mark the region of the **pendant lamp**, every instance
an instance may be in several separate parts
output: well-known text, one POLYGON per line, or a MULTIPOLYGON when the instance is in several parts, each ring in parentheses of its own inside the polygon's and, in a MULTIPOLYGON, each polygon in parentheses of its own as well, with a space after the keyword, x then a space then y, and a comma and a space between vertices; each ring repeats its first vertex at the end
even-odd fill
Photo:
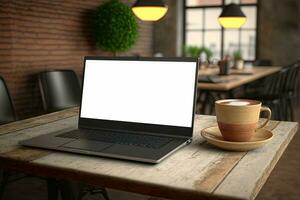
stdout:
POLYGON ((246 21, 246 17, 238 5, 234 3, 230 3, 232 4, 229 4, 224 7, 222 12, 220 16, 219 17, 219 23, 225 28, 230 28, 235 29, 239 28, 243 25, 244 25, 246 21))
POLYGON ((133 13, 140 19, 144 21, 157 21, 163 17, 167 12, 168 8, 164 3, 162 0, 138 0, 133 4, 132 9, 133 13))

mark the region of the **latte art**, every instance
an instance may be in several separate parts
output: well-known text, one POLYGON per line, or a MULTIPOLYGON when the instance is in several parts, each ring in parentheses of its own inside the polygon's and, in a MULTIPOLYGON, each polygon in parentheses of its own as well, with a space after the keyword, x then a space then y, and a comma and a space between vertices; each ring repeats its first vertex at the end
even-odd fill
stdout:
POLYGON ((219 100, 218 102, 223 105, 234 106, 245 106, 258 104, 260 103, 254 100, 250 100, 236 99, 228 99, 230 100, 226 99, 228 100, 219 100))
POLYGON ((239 106, 251 105, 250 104, 249 102, 237 101, 231 101, 233 102, 229 102, 225 105, 239 106))

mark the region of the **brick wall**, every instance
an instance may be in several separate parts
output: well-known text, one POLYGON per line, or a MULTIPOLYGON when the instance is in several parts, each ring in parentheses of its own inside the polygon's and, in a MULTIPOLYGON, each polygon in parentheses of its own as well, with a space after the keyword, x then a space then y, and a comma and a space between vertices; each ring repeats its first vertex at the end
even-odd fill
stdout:
MULTIPOLYGON (((111 55, 111 53, 95 49, 93 38, 89 26, 91 17, 93 12, 96 7, 106 0, 91 0, 87 1, 75 0, 0 0, 0 75, 4 77, 7 82, 10 91, 16 108, 17 114, 20 118, 24 118, 42 113, 42 107, 41 100, 37 85, 36 74, 47 69, 72 69, 81 75, 83 64, 83 57, 86 55, 111 55)), ((138 40, 134 47, 129 51, 119 55, 131 55, 152 56, 152 23, 139 23, 139 31, 140 35, 138 40)))

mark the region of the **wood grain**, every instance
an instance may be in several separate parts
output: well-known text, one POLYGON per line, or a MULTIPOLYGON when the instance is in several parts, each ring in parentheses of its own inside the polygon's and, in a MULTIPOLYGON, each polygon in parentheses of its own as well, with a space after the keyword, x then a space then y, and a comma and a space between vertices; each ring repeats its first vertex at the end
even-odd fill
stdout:
MULTIPOLYGON (((54 132, 62 132, 76 128, 78 119, 76 115, 28 128, 23 126, 23 129, 0 135, 0 165, 17 170, 42 176, 53 177, 64 179, 84 182, 88 184, 107 187, 156 196, 177 199, 204 199, 227 198, 231 199, 238 198, 246 199, 255 197, 260 188, 298 128, 297 123, 271 121, 266 129, 273 130, 274 138, 271 143, 260 149, 249 152, 231 152, 218 149, 206 143, 200 134, 201 130, 207 127, 218 125, 214 116, 209 116, 197 115, 195 121, 195 126, 193 140, 191 144, 178 151, 161 163, 155 165, 98 157, 87 156, 68 153, 26 148, 23 148, 18 145, 18 141, 39 135, 54 132), (249 183, 244 183, 246 176, 249 180, 249 183), (242 191, 235 191, 242 187, 246 188, 242 191), (231 185, 237 188, 230 188, 231 185)), ((63 116, 67 116, 57 112, 56 115, 63 116)), ((74 111, 64 111, 70 114, 74 111)), ((37 124, 34 119, 32 124, 37 124)))
POLYGON ((20 147, 20 148, 15 149, 11 151, 6 152, 1 154, 1 157, 6 158, 4 157, 11 159, 11 160, 15 160, 28 161, 28 162, 33 161, 37 159, 45 156, 51 153, 51 151, 39 149, 28 148, 24 147, 20 147))
MULTIPOLYGON (((253 74, 251 75, 234 75, 222 76, 222 79, 228 82, 218 83, 198 83, 198 89, 203 90, 225 91, 228 91, 234 88, 240 87, 241 86, 259 79, 268 76, 277 72, 282 68, 278 66, 273 66, 271 67, 253 67, 253 74)), ((218 68, 213 68, 215 69, 211 69, 199 70, 199 75, 217 75, 218 73, 218 68)))
POLYGON ((9 151, 13 151, 21 147, 18 143, 23 140, 30 139, 30 138, 45 134, 56 132, 57 133, 61 133, 69 131, 74 129, 77 128, 77 124, 78 118, 77 116, 72 116, 74 117, 65 118, 61 120, 58 120, 43 124, 38 124, 37 126, 23 129, 13 132, 6 134, 4 134, 0 135, 0 154, 5 153, 9 151))
MULTIPOLYGON (((223 158, 212 167, 209 168, 211 169, 207 172, 207 176, 196 184, 200 188, 206 188, 207 191, 213 192, 215 190, 214 189, 219 185, 215 183, 221 183, 221 182, 224 178, 230 171, 241 159, 242 157, 246 155, 247 152, 239 152, 233 153, 232 151, 232 154, 228 156, 223 158)), ((268 125, 266 127, 267 130, 271 131, 277 127, 279 123, 278 121, 270 121, 268 125)), ((264 123, 264 119, 263 119, 259 121, 261 122, 259 123, 264 123)))
POLYGON ((248 152, 239 162, 235 168, 231 172, 223 181, 221 185, 214 191, 214 194, 219 194, 231 196, 234 193, 236 197, 246 199, 254 199, 265 182, 267 178, 279 159, 292 138, 297 131, 298 126, 296 122, 281 122, 273 131, 274 137, 270 144, 263 147, 259 149, 248 152))
POLYGON ((66 118, 79 115, 78 114, 78 107, 74 107, 76 108, 65 109, 67 110, 55 112, 44 115, 38 116, 36 117, 23 120, 14 122, 0 126, 0 135, 6 134, 12 132, 17 131, 28 128, 34 127, 48 123, 66 118))

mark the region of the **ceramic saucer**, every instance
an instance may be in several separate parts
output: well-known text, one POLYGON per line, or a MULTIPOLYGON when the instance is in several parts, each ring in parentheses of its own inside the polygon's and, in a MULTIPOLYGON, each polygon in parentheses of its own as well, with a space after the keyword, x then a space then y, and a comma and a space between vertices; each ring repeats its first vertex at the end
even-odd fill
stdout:
POLYGON ((233 142, 224 140, 222 136, 218 127, 216 126, 212 127, 206 128, 201 131, 201 134, 207 141, 209 143, 220 148, 233 151, 247 151, 258 148, 262 146, 271 140, 273 136, 272 132, 265 129, 261 129, 257 130, 255 134, 251 139, 250 141, 246 142, 233 142))

